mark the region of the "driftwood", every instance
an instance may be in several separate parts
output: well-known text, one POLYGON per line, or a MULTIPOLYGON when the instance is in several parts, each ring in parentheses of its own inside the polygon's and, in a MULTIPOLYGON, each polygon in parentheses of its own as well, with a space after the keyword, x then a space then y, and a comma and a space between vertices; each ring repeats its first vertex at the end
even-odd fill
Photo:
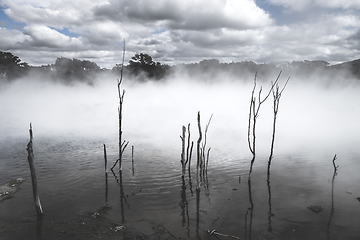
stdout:
POLYGON ((211 235, 216 235, 226 237, 237 239, 241 239, 239 237, 232 235, 223 234, 218 232, 214 229, 212 231, 208 230, 207 232, 211 235))
POLYGON ((19 189, 19 185, 23 183, 26 179, 24 178, 18 178, 16 179, 11 181, 0 185, 0 202, 6 199, 7 199, 11 198, 14 193, 16 193, 19 189))
POLYGON ((35 168, 34 163, 33 144, 33 137, 32 126, 30 122, 30 127, 29 131, 30 135, 30 140, 28 144, 27 143, 28 160, 30 168, 31 176, 32 180, 33 192, 34 202, 36 210, 37 213, 39 218, 41 218, 43 214, 43 210, 40 201, 39 194, 37 185, 37 181, 35 168))

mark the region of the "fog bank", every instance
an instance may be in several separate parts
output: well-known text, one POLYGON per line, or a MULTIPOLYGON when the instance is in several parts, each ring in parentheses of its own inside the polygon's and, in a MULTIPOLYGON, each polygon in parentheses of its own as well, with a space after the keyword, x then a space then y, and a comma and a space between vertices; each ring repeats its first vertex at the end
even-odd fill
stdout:
MULTIPOLYGON (((180 148, 181 126, 191 123, 192 140, 196 141, 198 134, 196 118, 199 110, 201 114, 203 131, 212 113, 213 117, 208 134, 208 145, 216 149, 227 149, 248 155, 247 142, 247 132, 250 97, 253 86, 253 79, 241 81, 222 78, 209 83, 186 76, 176 75, 164 82, 153 82, 137 83, 124 79, 123 86, 126 90, 123 109, 123 138, 130 141, 132 146, 144 142, 167 148, 180 148)), ((0 92, 0 140, 11 138, 28 138, 29 123, 32 122, 34 131, 34 139, 42 137, 76 139, 80 141, 85 138, 94 139, 105 142, 116 142, 118 134, 118 95, 116 78, 99 79, 95 85, 77 84, 70 86, 44 81, 24 78, 2 88, 0 92)), ((291 79, 281 98, 278 115, 275 147, 278 152, 300 151, 304 149, 332 149, 335 153, 346 148, 355 152, 354 146, 360 144, 360 108, 358 103, 360 102, 359 86, 352 84, 348 86, 334 84, 326 85, 315 82, 293 80, 291 79)), ((272 95, 262 106, 259 113, 257 131, 258 151, 268 152, 271 139, 273 115, 272 110, 272 95)), ((276 79, 276 75, 258 82, 258 87, 263 86, 263 97, 270 87, 270 81, 276 79)), ((288 76, 282 76, 279 83, 282 87, 288 76)))

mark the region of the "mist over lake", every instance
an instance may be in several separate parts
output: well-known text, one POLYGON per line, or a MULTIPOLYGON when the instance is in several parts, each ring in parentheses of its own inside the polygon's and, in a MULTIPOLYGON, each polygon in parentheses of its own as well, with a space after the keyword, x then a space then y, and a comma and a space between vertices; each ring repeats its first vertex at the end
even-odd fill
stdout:
MULTIPOLYGON (((123 81, 122 88, 126 90, 123 108, 123 139, 130 142, 124 153, 123 170, 123 185, 127 204, 120 206, 118 186, 113 176, 109 174, 108 198, 105 202, 103 143, 107 145, 109 167, 117 160, 118 146, 118 97, 116 77, 99 78, 93 86, 79 83, 68 85, 35 79, 25 78, 2 86, 0 90, 0 154, 0 183, 19 177, 28 178, 14 198, 0 203, 1 217, 14 220, 33 213, 33 207, 30 176, 26 156, 26 145, 29 140, 29 123, 32 123, 34 134, 34 153, 41 199, 48 219, 82 213, 106 205, 113 207, 106 218, 119 222, 123 219, 145 231, 147 223, 160 224, 177 236, 192 239, 196 237, 206 239, 207 231, 216 229, 220 232, 244 238, 250 236, 243 220, 249 206, 247 179, 251 158, 247 138, 250 97, 253 86, 253 78, 246 79, 220 76, 211 82, 179 74, 160 82, 151 81, 140 83, 127 79, 123 81), (188 184, 186 190, 188 211, 186 223, 181 216, 182 209, 179 205, 181 186, 181 130, 183 125, 191 124, 191 139, 196 142, 198 135, 196 116, 199 110, 201 114, 201 125, 205 126, 213 113, 207 136, 207 146, 211 147, 209 165, 209 190, 201 192, 199 220, 195 216, 196 199, 188 184), (131 145, 135 150, 135 173, 131 173, 131 145)), ((346 236, 351 240, 360 234, 356 228, 359 224, 360 204, 356 198, 360 196, 360 148, 360 85, 355 82, 329 84, 320 79, 291 79, 281 97, 277 119, 274 153, 271 176, 273 219, 271 223, 274 235, 282 239, 289 237, 293 230, 301 231, 313 225, 318 226, 317 230, 309 230, 309 239, 318 239, 327 235, 330 211, 331 193, 331 179, 333 175, 332 158, 337 153, 338 174, 335 180, 334 200, 336 212, 331 223, 334 229, 343 229, 334 236, 346 236), (317 215, 306 208, 311 205, 320 205, 324 210, 317 215)), ((268 192, 266 182, 266 164, 269 156, 273 122, 272 95, 261 107, 256 128, 257 154, 253 172, 252 188, 254 203, 252 237, 261 236, 268 226, 268 192)), ((267 79, 258 79, 257 87, 263 86, 263 98, 278 75, 269 75, 267 79)), ((283 85, 289 76, 282 75, 278 84, 283 85)), ((196 168, 196 153, 193 152, 192 170, 196 168)), ((295 239, 302 239, 299 234, 295 239)))
MULTIPOLYGON (((209 142, 220 143, 224 141, 234 142, 246 151, 248 111, 253 83, 253 79, 240 80, 236 79, 220 79, 209 84, 199 79, 192 79, 182 76, 163 82, 134 83, 124 80, 123 87, 126 91, 123 111, 124 137, 136 145, 134 141, 148 141, 159 145, 172 143, 179 144, 178 136, 181 132, 181 126, 192 122, 194 134, 197 130, 196 123, 197 110, 201 112, 204 125, 212 113, 214 116, 209 133, 209 142)), ((29 122, 33 123, 36 137, 52 136, 57 137, 94 138, 100 140, 117 139, 118 117, 117 113, 118 97, 116 78, 98 79, 95 86, 80 84, 69 86, 33 79, 23 79, 1 88, 1 138, 16 137, 27 137, 29 122)), ((320 82, 302 81, 298 79, 291 79, 281 100, 278 120, 276 145, 278 150, 285 151, 288 147, 295 148, 307 147, 316 148, 333 147, 337 150, 359 143, 359 130, 360 110, 358 104, 360 98, 358 85, 352 84, 345 86, 338 84, 327 85, 320 82)), ((257 132, 259 141, 269 142, 272 130, 272 102, 271 98, 262 106, 259 118, 257 132)), ((258 87, 263 86, 263 97, 270 88, 270 81, 277 79, 275 75, 257 83, 258 87)), ((282 76, 279 83, 284 83, 288 76, 282 76)))

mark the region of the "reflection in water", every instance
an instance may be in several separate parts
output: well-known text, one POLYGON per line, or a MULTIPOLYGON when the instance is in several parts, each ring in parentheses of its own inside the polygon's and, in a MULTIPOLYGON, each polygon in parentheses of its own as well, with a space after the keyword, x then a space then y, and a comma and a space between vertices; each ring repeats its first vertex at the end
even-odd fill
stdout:
POLYGON ((108 200, 108 174, 109 173, 105 172, 105 202, 107 206, 108 200))
POLYGON ((254 206, 252 198, 251 181, 251 179, 249 175, 248 184, 248 188, 249 198, 250 206, 246 212, 245 217, 245 239, 249 239, 251 240, 252 238, 252 226, 253 214, 254 206), (248 224, 248 215, 250 211, 249 222, 248 224), (249 229, 247 231, 247 225, 249 225, 249 229), (249 238, 247 236, 247 232, 249 232, 249 238))
POLYGON ((270 177, 270 171, 268 171, 267 178, 268 195, 269 199, 268 200, 269 205, 268 220, 268 232, 271 233, 272 233, 272 222, 271 218, 275 215, 272 212, 271 195, 270 177))
POLYGON ((337 175, 337 170, 339 166, 336 166, 335 163, 336 158, 337 160, 336 154, 333 159, 334 173, 333 172, 332 182, 331 199, 331 211, 328 223, 327 230, 327 239, 329 240, 330 238, 330 227, 332 219, 334 215, 335 210, 334 205, 334 182, 335 178, 337 175))
POLYGON ((134 176, 135 175, 134 164, 134 146, 132 146, 132 158, 131 156, 132 160, 132 175, 134 176))
POLYGON ((184 176, 182 176, 182 181, 181 196, 181 200, 179 204, 182 210, 181 214, 182 218, 182 225, 184 228, 186 221, 187 223, 187 229, 189 239, 190 237, 190 225, 189 218, 188 203, 186 197, 186 185, 184 176))
POLYGON ((122 171, 119 171, 119 179, 116 175, 115 172, 111 169, 112 172, 120 188, 120 200, 121 214, 122 222, 125 222, 124 205, 124 200, 127 205, 130 210, 130 207, 125 196, 123 189, 122 175, 122 171))
POLYGON ((37 222, 37 226, 36 224, 37 230, 36 228, 37 239, 42 240, 43 238, 43 219, 38 219, 37 222))
POLYGON ((200 198, 200 188, 196 188, 196 237, 197 239, 201 239, 199 233, 199 226, 200 218, 199 214, 200 198))
POLYGON ((107 145, 103 144, 104 157, 105 165, 105 202, 107 205, 108 199, 108 177, 107 170, 108 172, 107 167, 107 157, 106 146, 107 145))

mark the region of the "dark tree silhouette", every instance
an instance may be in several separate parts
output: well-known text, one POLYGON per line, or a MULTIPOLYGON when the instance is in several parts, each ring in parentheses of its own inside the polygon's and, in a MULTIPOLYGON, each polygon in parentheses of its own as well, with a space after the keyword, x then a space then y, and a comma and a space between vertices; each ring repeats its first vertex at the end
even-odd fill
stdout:
MULTIPOLYGON (((155 62, 153 61, 151 56, 147 54, 143 53, 139 53, 141 54, 135 54, 131 59, 128 66, 127 67, 129 71, 130 74, 134 76, 141 76, 143 73, 143 77, 149 78, 152 79, 160 79, 164 77, 168 74, 170 67, 166 65, 163 65, 159 62, 155 62)), ((114 66, 117 67, 121 67, 119 66, 114 66)))
POLYGON ((28 72, 29 67, 27 63, 25 62, 21 62, 21 59, 18 57, 9 52, 4 52, 0 51, 0 79, 8 80, 12 80, 23 76, 28 72))
POLYGON ((100 67, 95 63, 90 61, 84 60, 72 59, 61 57, 62 58, 57 58, 54 65, 53 66, 55 69, 58 77, 62 79, 67 81, 76 80, 84 81, 89 80, 97 73, 101 71, 100 67))

